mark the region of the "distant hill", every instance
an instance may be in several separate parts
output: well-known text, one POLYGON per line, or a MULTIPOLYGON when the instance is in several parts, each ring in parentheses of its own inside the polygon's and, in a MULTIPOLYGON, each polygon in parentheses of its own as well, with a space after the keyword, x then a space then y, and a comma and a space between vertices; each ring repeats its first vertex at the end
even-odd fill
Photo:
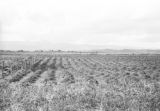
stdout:
POLYGON ((160 54, 160 50, 156 50, 144 49, 124 49, 120 50, 108 49, 103 49, 99 50, 95 50, 89 51, 95 53, 100 53, 113 54, 160 54))
POLYGON ((160 48, 159 50, 145 49, 123 49, 123 47, 114 46, 106 45, 105 46, 101 45, 97 45, 79 44, 64 44, 60 43, 54 44, 50 42, 38 42, 20 41, 0 41, 0 53, 5 52, 12 52, 16 51, 24 53, 25 52, 35 51, 38 52, 47 52, 47 53, 56 51, 57 52, 58 50, 58 53, 92 53, 112 54, 160 54, 160 48), (105 49, 106 48, 108 49, 105 49))
POLYGON ((104 50, 100 49, 102 50, 92 50, 88 51, 90 50, 86 51, 88 50, 84 51, 66 51, 60 50, 62 51, 54 50, 55 51, 51 50, 42 50, 38 51, 40 50, 36 51, 38 50, 32 51, 25 51, 25 50, 23 51, 19 50, 15 51, 9 50, 0 50, 0 53, 3 54, 11 54, 22 53, 20 54, 27 53, 37 53, 42 54, 40 53, 45 54, 51 54, 49 53, 55 54, 53 53, 62 54, 160 54, 160 50, 146 50, 142 49, 144 50, 127 49, 120 50, 108 49, 102 49, 104 50))

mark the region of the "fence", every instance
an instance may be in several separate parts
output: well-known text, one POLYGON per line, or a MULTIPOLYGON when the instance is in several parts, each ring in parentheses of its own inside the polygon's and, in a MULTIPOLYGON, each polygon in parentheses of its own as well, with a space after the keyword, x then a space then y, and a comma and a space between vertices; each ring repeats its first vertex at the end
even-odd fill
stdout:
POLYGON ((4 77, 14 73, 18 71, 19 70, 23 70, 26 74, 27 72, 27 71, 31 70, 31 69, 33 65, 34 63, 35 65, 35 58, 33 57, 28 57, 30 58, 19 60, 17 58, 16 62, 11 61, 13 62, 9 64, 10 63, 5 63, 5 60, 2 61, 1 65, 1 69, 2 73, 1 77, 4 78, 4 77))

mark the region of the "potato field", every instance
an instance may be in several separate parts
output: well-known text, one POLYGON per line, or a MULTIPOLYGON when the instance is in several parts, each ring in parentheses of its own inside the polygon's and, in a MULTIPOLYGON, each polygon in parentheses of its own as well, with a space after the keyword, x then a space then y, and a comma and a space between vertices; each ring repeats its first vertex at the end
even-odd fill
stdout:
POLYGON ((105 54, 47 54, 4 54, 0 56, 0 111, 160 111, 160 55, 152 54, 105 54))

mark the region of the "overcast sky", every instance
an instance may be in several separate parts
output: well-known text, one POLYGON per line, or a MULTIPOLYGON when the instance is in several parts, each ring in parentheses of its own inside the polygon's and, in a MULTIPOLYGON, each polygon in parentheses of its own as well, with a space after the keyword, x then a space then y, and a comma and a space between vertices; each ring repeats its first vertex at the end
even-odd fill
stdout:
POLYGON ((54 49, 58 48, 72 50, 87 49, 104 48, 112 48, 116 49, 123 48, 154 49, 160 49, 160 0, 0 0, 0 49, 26 49, 31 50, 38 49, 54 49))

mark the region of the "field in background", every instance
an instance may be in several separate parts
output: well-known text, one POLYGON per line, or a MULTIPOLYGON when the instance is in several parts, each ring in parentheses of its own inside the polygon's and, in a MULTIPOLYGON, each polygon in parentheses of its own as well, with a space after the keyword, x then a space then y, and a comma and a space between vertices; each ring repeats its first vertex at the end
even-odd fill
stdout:
POLYGON ((11 54, 7 53, 7 54, 0 55, 0 111, 160 111, 160 55, 152 54, 149 55, 145 54, 109 54, 105 55, 95 54, 39 54, 41 53, 33 54, 22 54, 24 53, 16 54, 18 53, 11 54))

